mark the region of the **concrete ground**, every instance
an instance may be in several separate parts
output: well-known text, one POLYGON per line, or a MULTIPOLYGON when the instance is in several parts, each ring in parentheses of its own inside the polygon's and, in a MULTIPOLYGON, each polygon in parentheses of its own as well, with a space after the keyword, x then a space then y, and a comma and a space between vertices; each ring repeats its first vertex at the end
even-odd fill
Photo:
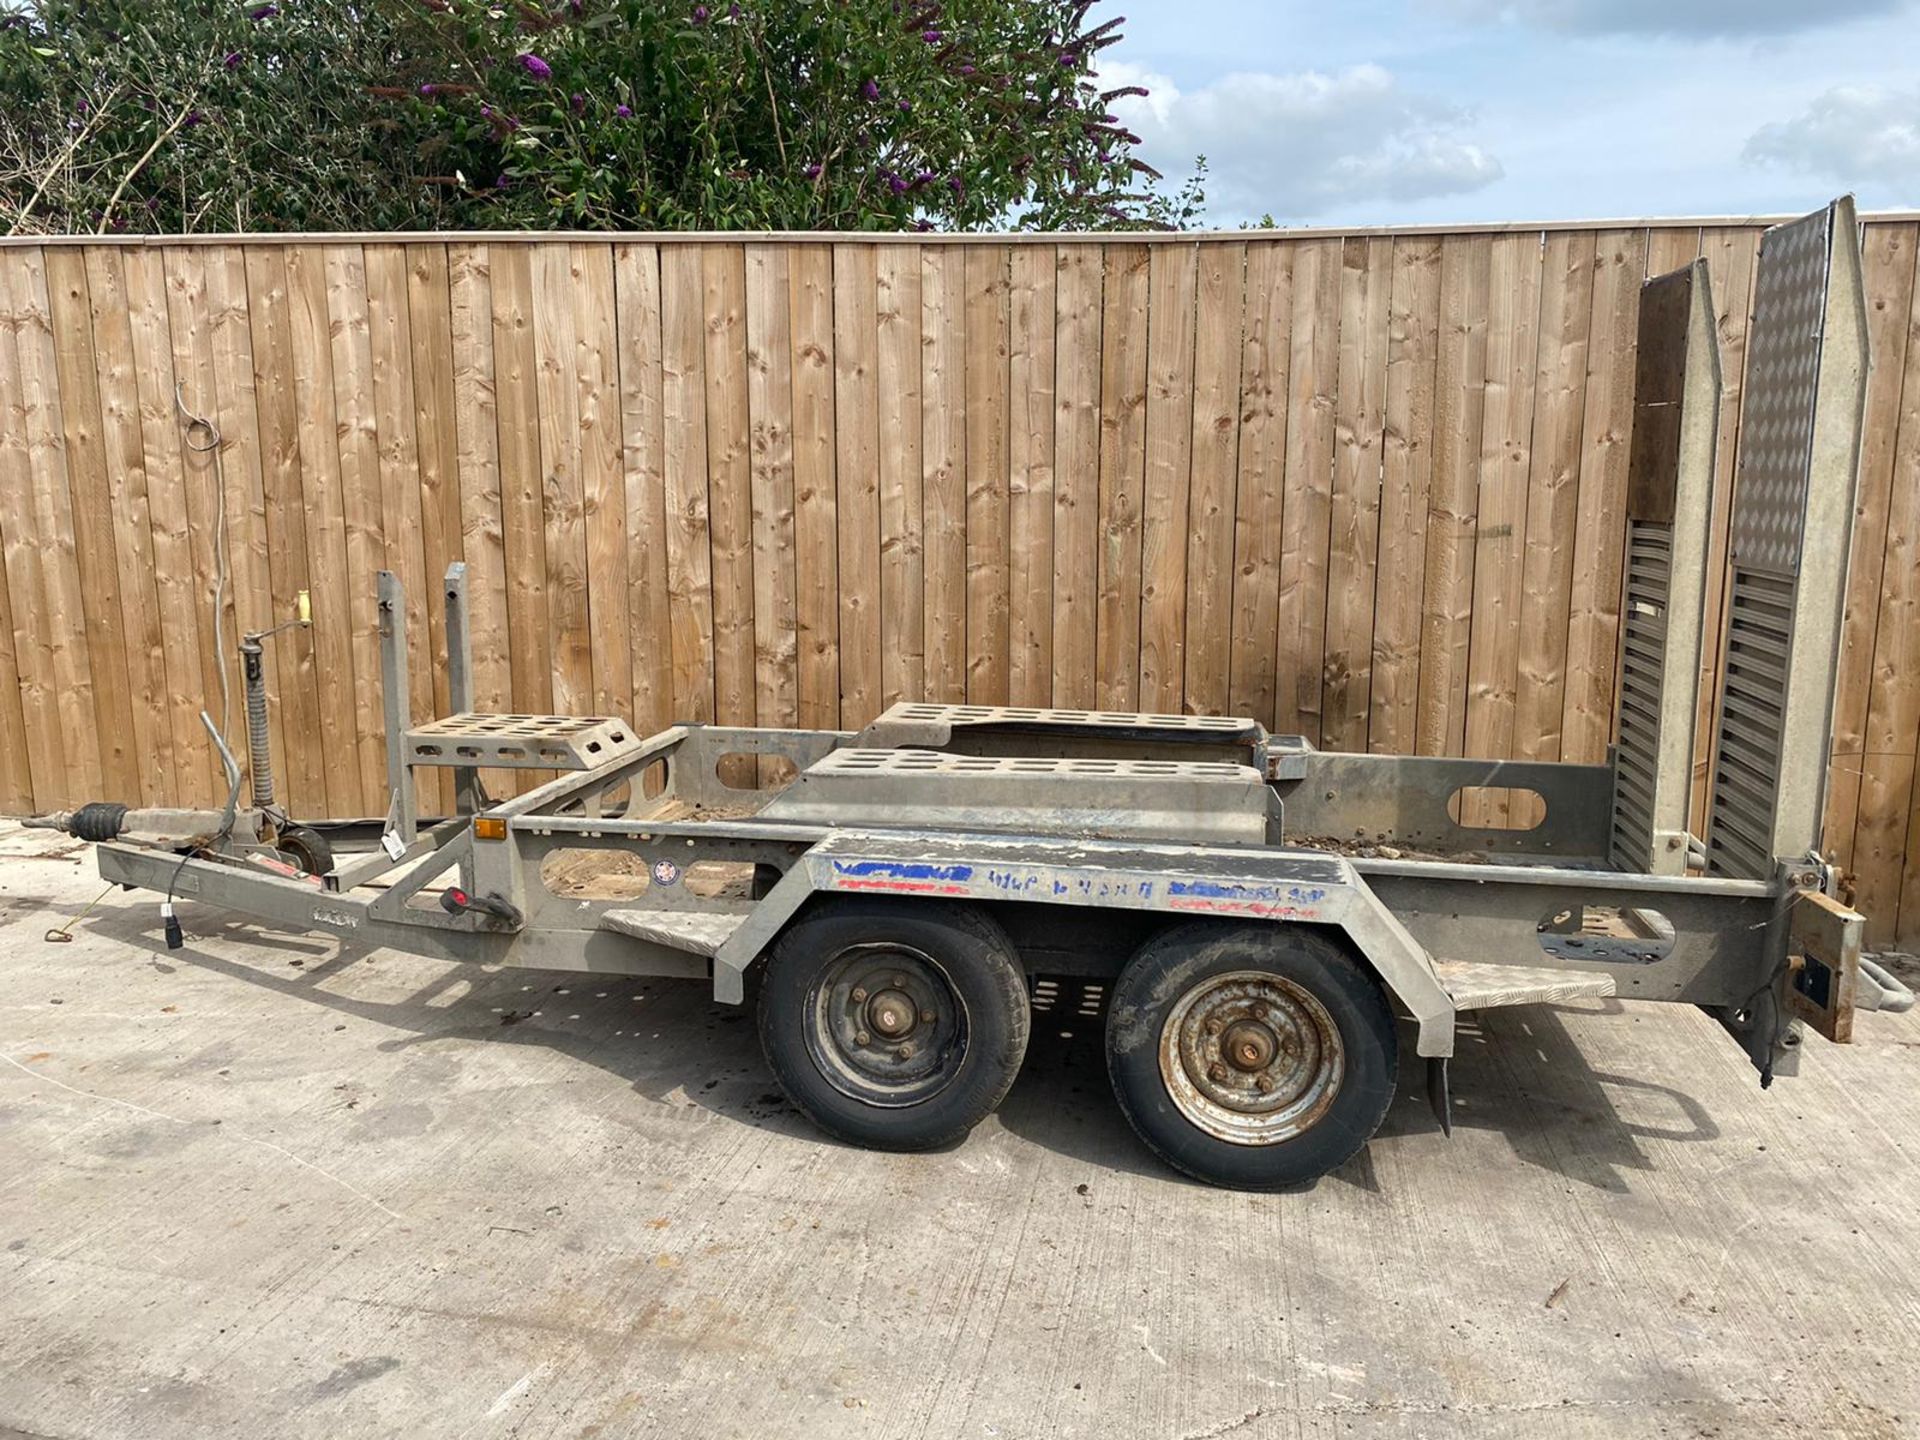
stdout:
POLYGON ((828 1144, 778 1099, 746 1018, 713 1005, 698 986, 481 971, 263 931, 207 907, 183 906, 187 948, 165 951, 152 896, 112 893, 61 946, 41 938, 100 891, 84 846, 0 828, 0 1433, 63 1437, 1030 1436, 1890 1436, 1920 1430, 1920 1294, 1908 1245, 1920 1229, 1920 1016, 1864 1016, 1853 1048, 1809 1041, 1803 1075, 1764 1094, 1728 1039, 1692 1009, 1607 1002, 1498 1012, 1465 1038, 1455 1068, 1458 1126, 1450 1142, 1433 1125, 1415 1068, 1371 1149, 1308 1193, 1260 1197, 1207 1190, 1162 1171, 1134 1140, 1110 1097, 1094 1029, 1040 1025, 1025 1073, 999 1114, 953 1150, 911 1158, 828 1144))

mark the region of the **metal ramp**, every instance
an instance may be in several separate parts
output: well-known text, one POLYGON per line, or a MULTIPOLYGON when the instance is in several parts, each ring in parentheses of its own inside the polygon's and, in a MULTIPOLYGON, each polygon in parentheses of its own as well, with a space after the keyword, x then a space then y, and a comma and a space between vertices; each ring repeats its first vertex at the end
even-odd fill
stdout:
POLYGON ((615 717, 567 717, 468 712, 440 718, 402 732, 405 764, 432 766, 586 770, 640 748, 640 742, 626 722, 615 717))
POLYGON ((1706 855, 1709 874, 1763 880, 1819 846, 1868 357, 1859 234, 1853 203, 1845 200, 1765 234, 1758 263, 1730 541, 1729 619, 1715 721, 1714 764, 1706 855))
POLYGON ((603 912, 599 918, 600 928, 688 953, 711 957, 748 918, 747 912, 719 913, 690 909, 620 909, 603 912))
POLYGON ((917 748, 970 754, 1209 760, 1262 766, 1268 737, 1260 723, 1243 717, 1111 712, 1040 708, 902 702, 891 707, 861 732, 855 743, 864 748, 917 748))
POLYGON ((1685 874, 1689 850, 1688 820, 1702 645, 1705 582, 1721 386, 1720 360, 1706 262, 1702 261, 1648 281, 1641 288, 1632 440, 1629 461, 1621 690, 1610 837, 1611 858, 1618 868, 1658 874, 1685 874))

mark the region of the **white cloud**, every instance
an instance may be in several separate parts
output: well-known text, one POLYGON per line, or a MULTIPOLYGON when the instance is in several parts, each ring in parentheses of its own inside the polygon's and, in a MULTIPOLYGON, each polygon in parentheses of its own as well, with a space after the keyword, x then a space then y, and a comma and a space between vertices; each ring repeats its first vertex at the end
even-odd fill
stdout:
POLYGON ((1143 156, 1176 179, 1203 153, 1209 163, 1208 210, 1217 221, 1271 214, 1285 222, 1310 218, 1342 205, 1376 199, 1407 201, 1464 193, 1490 184, 1503 174, 1498 160, 1462 135, 1469 115, 1455 105, 1404 91, 1386 69, 1366 63, 1332 73, 1233 73, 1197 90, 1182 93, 1167 77, 1119 62, 1110 62, 1099 75, 1103 90, 1137 83, 1150 89, 1147 97, 1122 97, 1113 110, 1144 139, 1143 156))
POLYGON ((1517 21, 1571 33, 1721 37, 1775 35, 1802 31, 1860 17, 1889 14, 1905 9, 1910 0, 1442 0, 1454 9, 1472 15, 1517 21))
POLYGON ((1750 162, 1771 165, 1832 180, 1849 187, 1891 185, 1896 203, 1920 202, 1920 87, 1904 91, 1871 86, 1842 86, 1825 91, 1795 118, 1762 126, 1748 140, 1744 154, 1750 162))

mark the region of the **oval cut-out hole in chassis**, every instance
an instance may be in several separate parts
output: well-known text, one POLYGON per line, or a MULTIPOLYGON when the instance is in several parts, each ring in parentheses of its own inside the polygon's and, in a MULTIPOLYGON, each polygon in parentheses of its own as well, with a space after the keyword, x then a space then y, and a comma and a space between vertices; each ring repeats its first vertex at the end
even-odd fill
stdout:
POLYGON ((1623 907, 1607 904, 1586 904, 1560 908, 1543 917, 1537 927, 1537 941, 1549 958, 1623 964, 1654 963, 1667 957, 1674 950, 1675 934, 1672 924, 1657 911, 1639 907, 1623 907))
POLYGON ((1545 799, 1536 791, 1527 788, 1464 786, 1454 791, 1447 803, 1448 816, 1463 828, 1523 832, 1538 828, 1546 817, 1545 799))
POLYGON ((540 880, 550 894, 563 899, 605 901, 631 901, 646 893, 651 885, 648 862, 641 856, 624 850, 604 848, 559 848, 549 852, 540 863, 540 880))

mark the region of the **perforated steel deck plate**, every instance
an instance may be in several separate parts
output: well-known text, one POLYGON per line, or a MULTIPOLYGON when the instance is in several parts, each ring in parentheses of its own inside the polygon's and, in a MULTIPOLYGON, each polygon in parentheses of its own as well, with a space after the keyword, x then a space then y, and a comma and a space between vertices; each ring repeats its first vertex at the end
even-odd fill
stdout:
POLYGON ((639 748, 640 741, 624 720, 611 717, 571 717, 501 714, 471 712, 438 719, 402 733, 408 765, 575 770, 590 770, 639 748))
POLYGON ((1072 758, 979 756, 910 749, 846 749, 834 751, 809 768, 809 775, 888 775, 1098 777, 1114 779, 1167 779, 1190 778, 1239 780, 1246 777, 1247 767, 1225 762, 1072 758))

